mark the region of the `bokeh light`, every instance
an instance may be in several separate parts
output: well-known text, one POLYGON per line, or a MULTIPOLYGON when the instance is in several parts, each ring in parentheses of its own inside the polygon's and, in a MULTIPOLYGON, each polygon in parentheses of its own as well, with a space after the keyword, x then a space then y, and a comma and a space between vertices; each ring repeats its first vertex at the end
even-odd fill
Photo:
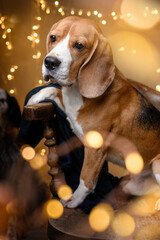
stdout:
POLYGON ((99 232, 105 231, 108 227, 113 216, 113 211, 112 207, 108 204, 104 203, 102 203, 93 208, 89 216, 89 223, 91 227, 94 231, 99 232))
POLYGON ((120 236, 125 237, 130 235, 134 232, 135 226, 135 222, 133 218, 129 214, 125 213, 120 213, 116 215, 112 223, 112 227, 115 233, 120 236))
POLYGON ((34 158, 29 161, 30 165, 33 169, 37 170, 41 168, 45 165, 46 165, 47 161, 47 159, 46 158, 41 156, 40 154, 36 154, 34 158))
POLYGON ((139 1, 140 0, 123 0, 122 4, 121 5, 121 13, 123 17, 124 20, 131 25, 135 27, 140 28, 147 29, 152 27, 158 22, 160 18, 158 14, 158 12, 160 8, 160 3, 157 2, 159 1, 153 0, 151 1, 147 0, 143 0, 139 1))
POLYGON ((49 200, 46 204, 46 212, 49 218, 50 217, 54 219, 57 219, 61 217, 63 213, 63 206, 61 202, 55 199, 51 200, 49 200))
POLYGON ((29 161, 30 160, 34 158, 35 154, 35 150, 30 146, 22 146, 21 151, 21 153, 24 159, 29 161))
POLYGON ((99 132, 95 131, 90 131, 85 135, 84 140, 85 144, 88 145, 88 146, 96 149, 101 147, 103 144, 103 138, 101 134, 99 132))
POLYGON ((153 83, 157 83, 157 74, 156 69, 160 68, 159 67, 160 60, 160 56, 157 50, 149 40, 149 38, 145 37, 138 33, 126 31, 121 31, 109 36, 108 40, 111 46, 113 53, 114 60, 115 64, 120 70, 127 78, 135 80, 151 87, 154 88, 153 83), (144 60, 145 57, 145 62, 144 60))
POLYGON ((60 198, 64 200, 67 200, 71 197, 72 193, 72 188, 71 190, 70 186, 66 185, 63 185, 58 189, 58 193, 57 193, 59 197, 60 198))
POLYGON ((141 172, 144 166, 144 162, 143 159, 140 154, 136 153, 133 152, 133 153, 128 154, 125 159, 125 161, 126 167, 128 171, 134 174, 137 174, 141 172))

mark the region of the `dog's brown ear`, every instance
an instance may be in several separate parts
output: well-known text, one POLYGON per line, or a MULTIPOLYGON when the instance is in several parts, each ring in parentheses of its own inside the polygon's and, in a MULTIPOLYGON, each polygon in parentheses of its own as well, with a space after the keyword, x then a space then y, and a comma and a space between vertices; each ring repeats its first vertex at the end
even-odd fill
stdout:
POLYGON ((97 34, 95 37, 95 41, 91 52, 90 55, 86 61, 85 61, 80 70, 78 78, 78 81, 80 92, 84 97, 89 98, 95 98, 102 95, 105 91, 110 85, 114 77, 114 71, 115 67, 113 63, 113 57, 112 52, 110 46, 108 42, 103 36, 102 34, 97 34))

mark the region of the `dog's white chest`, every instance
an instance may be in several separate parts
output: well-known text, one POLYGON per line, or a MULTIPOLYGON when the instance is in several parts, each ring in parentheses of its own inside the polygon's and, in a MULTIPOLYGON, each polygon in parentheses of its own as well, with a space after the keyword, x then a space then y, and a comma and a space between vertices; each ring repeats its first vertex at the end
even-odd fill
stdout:
POLYGON ((62 89, 63 105, 64 103, 65 112, 67 116, 67 118, 70 123, 72 129, 75 134, 82 140, 83 135, 83 131, 81 125, 78 123, 77 118, 78 114, 78 110, 80 109, 83 104, 83 100, 81 95, 79 91, 77 83, 75 84, 74 84, 70 87, 65 87, 62 89))

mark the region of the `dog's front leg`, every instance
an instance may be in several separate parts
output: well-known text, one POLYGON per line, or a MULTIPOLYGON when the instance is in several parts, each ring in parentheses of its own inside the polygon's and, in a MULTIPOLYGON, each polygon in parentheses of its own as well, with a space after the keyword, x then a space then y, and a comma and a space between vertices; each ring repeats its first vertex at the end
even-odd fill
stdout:
POLYGON ((103 147, 98 149, 94 149, 86 147, 85 148, 85 154, 84 161, 81 172, 80 178, 80 182, 78 187, 76 190, 72 195, 70 199, 66 201, 62 201, 64 205, 65 206, 69 208, 74 208, 81 204, 89 193, 93 192, 95 188, 98 178, 100 172, 102 168, 104 162, 106 158, 106 147, 103 147))

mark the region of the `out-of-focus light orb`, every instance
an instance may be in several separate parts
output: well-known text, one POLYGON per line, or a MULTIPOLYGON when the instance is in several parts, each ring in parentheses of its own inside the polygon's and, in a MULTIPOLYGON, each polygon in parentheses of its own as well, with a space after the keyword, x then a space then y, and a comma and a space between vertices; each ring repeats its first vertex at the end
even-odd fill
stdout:
POLYGON ((74 15, 75 14, 75 10, 73 9, 71 9, 71 15, 74 15))
POLYGON ((159 91, 160 93, 160 85, 156 85, 156 91, 159 91))
POLYGON ((102 13, 98 13, 98 18, 101 18, 102 17, 102 13))
POLYGON ((89 216, 89 223, 91 227, 94 231, 99 232, 105 231, 108 227, 113 216, 113 210, 111 206, 107 204, 103 203, 105 204, 100 204, 93 208, 89 216))
POLYGON ((156 72, 159 73, 160 73, 160 68, 157 68, 156 72))
POLYGON ((55 6, 58 6, 59 5, 59 1, 55 1, 55 6))
POLYGON ((78 15, 81 16, 82 16, 83 12, 83 10, 81 8, 78 12, 78 15))
POLYGON ((32 147, 28 146, 24 146, 24 148, 22 145, 22 148, 21 153, 24 159, 29 161, 30 160, 34 158, 35 156, 35 151, 32 147))
POLYGON ((14 89, 10 89, 9 92, 10 94, 14 94, 15 92, 15 90, 14 89))
POLYGON ((45 165, 46 165, 47 161, 45 157, 44 159, 40 154, 36 154, 34 158, 31 160, 30 159, 30 163, 29 161, 31 167, 36 170, 40 169, 41 168, 45 165))
POLYGON ((91 16, 91 11, 87 11, 87 16, 91 16))
POLYGON ((106 20, 102 20, 102 24, 104 25, 108 22, 106 20))
POLYGON ((10 74, 7 75, 8 80, 10 80, 14 79, 14 76, 10 74))
POLYGON ((98 11, 96 9, 93 13, 94 15, 98 15, 98 11))
POLYGON ((50 217, 54 219, 57 219, 61 217, 63 213, 63 206, 60 201, 59 201, 55 199, 53 200, 51 200, 47 202, 46 206, 46 210, 48 217, 50 217))
POLYGON ((99 132, 95 131, 89 131, 85 136, 84 140, 86 144, 90 147, 97 149, 101 147, 103 144, 103 138, 101 134, 99 132))
POLYGON ((112 227, 115 233, 120 236, 125 237, 129 236, 130 235, 134 232, 135 226, 135 222, 133 218, 129 214, 125 213, 121 213, 117 214, 113 220, 112 225, 112 227))
POLYGON ((64 199, 62 200, 67 200, 71 197, 72 193, 72 189, 67 185, 62 185, 58 190, 58 194, 59 198, 64 199))
POLYGON ((143 159, 140 154, 136 153, 133 152, 133 153, 128 154, 125 159, 125 161, 126 167, 128 171, 134 174, 137 174, 141 172, 144 166, 144 162, 143 159))
POLYGON ((123 32, 118 32, 108 37, 108 40, 111 46, 113 54, 115 64, 125 76, 126 77, 137 81, 149 86, 150 87, 154 88, 157 83, 157 72, 154 70, 159 68, 160 59, 160 55, 156 48, 155 48, 151 42, 138 33, 133 32, 121 31, 123 32), (121 47, 125 47, 125 51, 120 51, 121 47))
POLYGON ((160 4, 158 1, 154 0, 150 1, 151 0, 123 0, 122 4, 121 5, 121 14, 123 15, 123 19, 128 23, 133 26, 138 28, 142 28, 147 29, 152 27, 158 22, 160 18, 158 14, 158 10, 160 9, 160 4), (130 15, 127 14, 130 13, 130 15), (146 7, 147 5, 147 9, 146 7), (154 14, 153 12, 154 10, 154 14))

